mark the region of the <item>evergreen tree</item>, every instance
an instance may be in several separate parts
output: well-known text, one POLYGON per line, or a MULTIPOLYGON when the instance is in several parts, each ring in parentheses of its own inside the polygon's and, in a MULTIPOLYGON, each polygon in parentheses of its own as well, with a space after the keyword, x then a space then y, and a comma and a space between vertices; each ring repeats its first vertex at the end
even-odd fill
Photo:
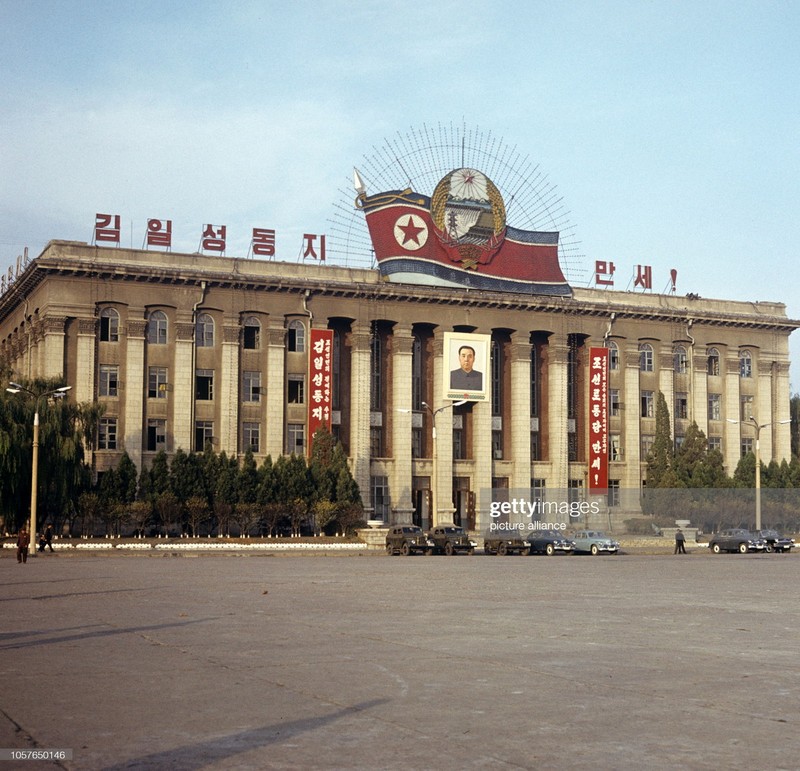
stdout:
POLYGON ((656 422, 655 435, 651 449, 646 458, 647 466, 647 488, 674 487, 674 477, 668 474, 671 468, 673 459, 673 444, 671 434, 670 412, 663 394, 660 390, 657 396, 655 416, 656 422))

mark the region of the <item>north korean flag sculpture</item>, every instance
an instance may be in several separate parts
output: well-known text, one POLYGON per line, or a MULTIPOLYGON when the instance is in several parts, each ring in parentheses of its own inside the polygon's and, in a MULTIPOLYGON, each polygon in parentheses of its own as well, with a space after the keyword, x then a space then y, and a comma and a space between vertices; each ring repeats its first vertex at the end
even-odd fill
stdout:
POLYGON ((358 172, 354 171, 354 182, 357 193, 356 206, 364 211, 380 273, 389 281, 532 294, 570 296, 571 291, 558 263, 558 232, 540 232, 517 229, 506 224, 505 204, 497 187, 481 171, 461 167, 440 180, 431 197, 406 189, 368 195, 358 172))

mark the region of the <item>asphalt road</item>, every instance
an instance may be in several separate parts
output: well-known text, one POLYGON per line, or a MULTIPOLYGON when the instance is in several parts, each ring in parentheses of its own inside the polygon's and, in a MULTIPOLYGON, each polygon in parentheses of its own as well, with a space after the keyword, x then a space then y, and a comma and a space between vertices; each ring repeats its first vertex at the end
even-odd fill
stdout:
POLYGON ((67 760, 0 761, 0 769, 58 767, 72 769, 347 769, 798 768, 800 762, 800 608, 794 597, 800 573, 799 555, 726 555, 565 557, 439 557, 227 555, 42 555, 21 566, 10 551, 1 554, 0 749, 67 750, 67 760))

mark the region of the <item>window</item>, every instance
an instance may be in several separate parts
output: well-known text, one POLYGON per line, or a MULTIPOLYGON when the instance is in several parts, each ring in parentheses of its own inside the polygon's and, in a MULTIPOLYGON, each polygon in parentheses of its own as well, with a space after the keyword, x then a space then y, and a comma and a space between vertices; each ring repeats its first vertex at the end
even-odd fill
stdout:
POLYGON ((674 445, 675 451, 678 451, 681 447, 685 439, 685 435, 676 434, 674 440, 674 445))
POLYGON ((500 416, 502 413, 502 371, 503 367, 502 356, 502 349, 496 340, 491 340, 490 360, 492 387, 492 416, 500 416))
POLYGON ((752 356, 750 352, 745 350, 740 353, 740 378, 752 378, 752 356))
POLYGON ((195 386, 195 398, 199 401, 208 401, 213 400, 214 396, 213 379, 214 381, 214 371, 206 369, 196 369, 195 386))
POLYGON ((412 430, 411 452, 412 458, 421 458, 423 450, 423 433, 421 428, 414 427, 412 430))
POLYGON ((293 352, 304 352, 305 348, 305 329, 303 323, 298 320, 294 320, 289 323, 288 330, 288 336, 287 343, 288 351, 293 352))
POLYGON ((243 348, 246 350, 260 350, 261 326, 257 318, 250 316, 245 319, 243 330, 243 348))
POLYGON ((370 346, 370 407, 371 411, 381 411, 382 397, 381 393, 382 385, 382 369, 381 365, 382 353, 381 337, 377 329, 373 328, 371 337, 370 346))
POLYGON ((422 359, 422 342, 418 335, 413 337, 412 352, 412 409, 417 411, 422 410, 422 401, 424 401, 424 390, 422 359))
POLYGON ((298 374, 288 374, 287 391, 287 400, 289 404, 304 404, 304 386, 305 376, 298 374))
POLYGON ((195 327, 195 342, 197 347, 214 347, 214 322, 212 317, 208 313, 204 313, 197 316, 195 327))
POLYGON ((503 443, 502 432, 498 431, 492 431, 492 457, 497 460, 501 460, 503 457, 503 443))
POLYGON ((256 403, 260 403, 261 387, 261 373, 258 371, 244 371, 242 385, 242 400, 245 402, 256 403))
POLYGON ((375 519, 387 521, 389 517, 390 503, 388 480, 387 476, 370 476, 371 494, 375 519))
POLYGON ((332 410, 341 410, 341 405, 340 393, 341 387, 341 361, 342 339, 341 333, 335 329, 333 336, 332 359, 332 410))
POLYGON ((287 427, 288 445, 287 452, 290 454, 296 454, 300 455, 304 454, 304 433, 305 429, 304 424, 296 424, 290 423, 287 427))
POLYGON ((620 414, 620 394, 619 389, 609 389, 609 412, 611 417, 618 417, 620 414))
POLYGON ((147 342, 150 344, 167 345, 167 318, 164 312, 160 311, 155 311, 150 314, 147 326, 147 342))
POLYGON ((546 489, 544 479, 532 478, 531 481, 531 499, 535 502, 544 502, 546 489))
POLYGON ((538 352, 536 345, 532 345, 531 350, 530 393, 530 414, 533 418, 539 416, 540 402, 540 391, 539 387, 540 377, 540 364, 538 352))
POLYGON ((688 419, 688 406, 689 400, 688 393, 678 392, 675 395, 675 419, 688 419))
POLYGON ((655 439, 654 435, 641 435, 640 443, 641 453, 641 458, 646 460, 652 451, 653 444, 655 439))
POLYGON ((161 399, 166 398, 168 389, 167 384, 167 368, 163 367, 150 367, 148 370, 148 398, 152 398, 161 399))
POLYGON ((618 507, 620 504, 620 481, 609 479, 608 482, 608 507, 618 507))
POLYGON ((98 429, 98 450, 117 450, 117 418, 113 417, 100 418, 98 429))
POLYGON ((614 461, 622 461, 621 439, 620 434, 609 434, 609 460, 614 461))
POLYGON ((654 391, 641 391, 641 408, 640 415, 644 418, 652 418, 654 415, 654 391))
POLYGON ((119 314, 114 308, 104 308, 100 314, 100 342, 118 342, 119 338, 119 314))
POLYGON ((578 461, 578 435, 574 432, 569 432, 567 436, 567 455, 569 463, 578 461))
POLYGON ((568 482, 568 500, 570 503, 575 502, 579 502, 584 500, 584 489, 583 480, 570 479, 568 482))
POLYGON ((742 395, 741 399, 740 420, 745 421, 753 417, 754 396, 750 395, 742 395))
POLYGON ((243 422, 243 449, 246 453, 248 449, 257 454, 260 450, 260 424, 257 422, 243 422))
POLYGON ((530 440, 531 450, 531 461, 537 461, 541 460, 540 453, 540 435, 538 431, 534 432, 531 432, 530 440))
POLYGON ((640 364, 640 372, 654 372, 654 364, 653 349, 650 344, 645 343, 639 346, 640 364))
POLYGON ((160 450, 166 450, 166 421, 162 419, 148 419, 147 426, 146 450, 152 452, 156 452, 160 450))
POLYGON ((213 442, 213 421, 200 420, 195 422, 195 437, 194 452, 203 452, 207 442, 213 442))
POLYGON ((721 437, 717 436, 709 436, 708 439, 708 448, 711 452, 711 450, 721 452, 722 448, 722 442, 721 437))
POLYGON ((464 432, 462 428, 453 428, 453 460, 461 460, 466 459, 466 452, 464 436, 464 432))
POLYGON ((372 457, 384 457, 383 440, 383 431, 381 427, 377 426, 370 426, 370 453, 372 457))
POLYGON ((688 370, 688 359, 687 352, 684 346, 677 346, 674 350, 674 370, 676 374, 686 374, 688 370))
POLYGON ((118 374, 118 367, 115 365, 100 365, 99 370, 99 396, 104 397, 117 397, 119 385, 118 374))
POLYGON ((708 420, 721 420, 721 394, 708 393, 708 420))
POLYGON ((753 441, 754 441, 752 437, 742 437, 740 441, 740 451, 741 457, 744 457, 750 453, 753 453, 753 441))
POLYGON ((620 362, 618 345, 613 341, 609 341, 607 345, 609 352, 609 371, 618 371, 620 362))
POLYGON ((718 349, 713 347, 708 349, 707 368, 707 374, 710 376, 720 376, 720 355, 718 349))

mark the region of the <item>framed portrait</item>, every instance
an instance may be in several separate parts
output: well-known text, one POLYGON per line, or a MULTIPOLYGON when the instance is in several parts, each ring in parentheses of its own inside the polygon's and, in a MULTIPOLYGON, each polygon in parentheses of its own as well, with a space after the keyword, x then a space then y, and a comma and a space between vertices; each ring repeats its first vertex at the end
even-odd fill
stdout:
POLYGON ((449 400, 485 401, 488 397, 490 373, 490 352, 491 336, 486 334, 445 332, 444 337, 443 398, 449 400))

